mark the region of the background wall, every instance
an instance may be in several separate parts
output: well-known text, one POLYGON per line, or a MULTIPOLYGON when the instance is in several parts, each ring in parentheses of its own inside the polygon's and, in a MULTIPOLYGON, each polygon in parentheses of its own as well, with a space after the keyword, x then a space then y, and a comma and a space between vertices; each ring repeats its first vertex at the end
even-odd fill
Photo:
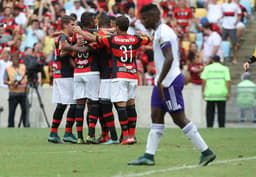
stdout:
MULTIPOLYGON (((198 127, 202 128, 206 126, 205 119, 205 102, 202 98, 200 86, 189 85, 184 87, 183 93, 185 101, 185 108, 187 117, 195 123, 198 127)), ((150 114, 150 102, 152 87, 146 86, 139 86, 136 101, 136 105, 138 116, 138 127, 150 127, 151 123, 150 114)), ((227 120, 229 124, 226 126, 233 127, 256 127, 255 124, 252 124, 249 119, 246 123, 239 123, 239 110, 236 104, 236 87, 232 87, 232 96, 231 100, 227 104, 227 120)), ((44 128, 48 126, 45 121, 34 89, 32 89, 29 95, 29 100, 32 101, 32 106, 30 110, 30 117, 31 127, 38 128, 44 128)), ((55 106, 52 102, 52 88, 40 88, 39 91, 43 101, 44 107, 46 111, 49 123, 51 122, 53 113, 55 106)), ((0 87, 0 106, 4 106, 4 112, 0 113, 0 127, 7 127, 8 113, 8 90, 0 87)), ((169 115, 166 115, 165 121, 166 123, 166 127, 176 127, 173 123, 169 115)), ((20 117, 20 108, 17 108, 15 121, 17 126, 20 117)), ((116 125, 119 127, 118 119, 115 110, 114 110, 116 125)), ((65 124, 65 118, 64 116, 61 126, 63 127, 65 124)), ((248 112, 248 118, 250 115, 248 112)), ((217 123, 214 124, 217 126, 217 123)))

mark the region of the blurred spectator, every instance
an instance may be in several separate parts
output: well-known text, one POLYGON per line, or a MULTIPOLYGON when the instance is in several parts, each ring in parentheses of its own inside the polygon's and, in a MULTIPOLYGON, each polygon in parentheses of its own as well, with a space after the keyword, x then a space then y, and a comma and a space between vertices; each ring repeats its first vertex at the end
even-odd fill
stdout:
POLYGON ((251 111, 251 119, 255 124, 256 122, 256 84, 251 81, 250 80, 250 73, 246 72, 244 73, 243 73, 241 77, 242 81, 237 85, 237 103, 239 107, 240 111, 240 121, 243 122, 245 121, 245 114, 247 111, 251 111))
POLYGON ((51 61, 51 57, 54 49, 54 42, 55 40, 53 35, 55 30, 53 26, 50 26, 47 31, 46 36, 44 39, 43 44, 43 54, 47 59, 48 57, 47 61, 51 61))
POLYGON ((241 14, 241 10, 236 3, 235 3, 231 0, 226 1, 228 2, 223 3, 221 7, 222 15, 221 20, 222 18, 222 34, 223 40, 227 40, 228 35, 231 39, 233 47, 233 58, 232 63, 235 64, 237 63, 237 59, 238 45, 237 40, 236 27, 241 18, 241 16, 238 16, 241 14))
POLYGON ((177 23, 177 24, 182 26, 182 29, 184 33, 189 32, 189 30, 192 18, 192 13, 191 9, 187 7, 186 0, 182 0, 178 1, 177 7, 174 9, 173 14, 176 19, 177 23))
POLYGON ((18 0, 20 1, 16 1, 16 7, 18 7, 19 8, 21 12, 25 14, 25 16, 26 16, 30 15, 28 14, 29 12, 29 8, 26 4, 25 6, 25 1, 23 0, 18 0))
POLYGON ((85 3, 86 9, 81 6, 80 0, 76 0, 72 1, 74 2, 73 6, 68 10, 67 10, 66 14, 69 15, 73 13, 76 14, 77 18, 77 21, 80 21, 81 20, 81 16, 85 11, 95 13, 95 10, 90 7, 86 2, 85 0, 85 3))
POLYGON ((174 9, 176 5, 176 4, 175 0, 165 0, 160 2, 160 7, 162 8, 163 12, 163 18, 166 18, 168 15, 168 13, 172 12, 174 9))
POLYGON ((176 19, 173 15, 173 12, 168 12, 168 13, 165 19, 165 22, 169 27, 174 29, 174 31, 177 26, 176 19))
POLYGON ((212 25, 209 23, 204 25, 204 32, 207 36, 207 37, 204 43, 203 52, 203 63, 205 64, 209 64, 211 60, 211 57, 218 55, 220 58, 222 55, 220 45, 221 47, 221 44, 222 40, 220 35, 216 32, 212 30, 212 25))
POLYGON ((140 32, 145 34, 149 34, 148 30, 147 30, 141 22, 139 18, 138 20, 135 15, 135 11, 134 7, 130 7, 128 10, 128 14, 127 16, 129 20, 130 24, 129 28, 128 29, 127 33, 131 35, 135 35, 137 31, 141 31, 140 32))
POLYGON ((218 121, 219 127, 224 128, 225 126, 226 105, 226 101, 230 99, 231 93, 231 82, 229 68, 225 66, 220 63, 220 57, 216 55, 212 57, 213 63, 205 67, 201 75, 202 83, 202 92, 204 100, 207 102, 206 109, 207 128, 212 128, 214 124, 215 110, 215 105, 217 105, 218 115, 218 121))
POLYGON ((11 32, 13 31, 15 27, 15 23, 12 13, 12 9, 9 7, 5 7, 4 12, 4 17, 1 21, 1 24, 2 22, 5 26, 5 30, 9 32, 9 33, 13 33, 11 32))
POLYGON ((12 35, 10 33, 6 32, 5 28, 5 24, 4 23, 0 23, 0 43, 2 48, 8 46, 6 45, 10 45, 7 43, 12 40, 12 35), (6 46, 4 46, 5 44, 6 46))
POLYGON ((204 68, 204 66, 201 62, 200 55, 197 53, 191 52, 188 56, 188 61, 189 59, 190 63, 188 67, 188 70, 190 74, 190 82, 193 84, 197 85, 201 85, 202 81, 200 77, 200 75, 204 68))
POLYGON ((239 45, 240 41, 240 40, 243 32, 245 28, 246 23, 250 16, 249 16, 246 8, 240 4, 240 0, 235 0, 235 3, 240 7, 241 11, 240 17, 241 16, 240 20, 237 24, 236 29, 237 27, 238 47, 240 44, 239 45))
POLYGON ((25 13, 22 12, 20 7, 19 6, 15 6, 14 9, 13 13, 15 18, 15 22, 17 25, 21 25, 23 29, 24 28, 25 28, 27 24, 27 20, 28 21, 25 13))
POLYGON ((10 60, 10 48, 7 47, 1 52, 0 57, 0 87, 8 88, 6 87, 8 86, 4 84, 4 73, 6 68, 12 64, 12 62, 10 60))
POLYGON ((39 20, 35 19, 33 20, 32 21, 31 28, 27 28, 26 31, 25 47, 33 48, 34 44, 39 42, 43 42, 44 36, 45 35, 43 31, 39 28, 40 23, 39 20))
POLYGON ((222 14, 221 9, 221 5, 217 3, 217 0, 206 0, 205 7, 207 10, 207 18, 210 23, 218 24, 219 22, 217 21, 221 18, 222 14))

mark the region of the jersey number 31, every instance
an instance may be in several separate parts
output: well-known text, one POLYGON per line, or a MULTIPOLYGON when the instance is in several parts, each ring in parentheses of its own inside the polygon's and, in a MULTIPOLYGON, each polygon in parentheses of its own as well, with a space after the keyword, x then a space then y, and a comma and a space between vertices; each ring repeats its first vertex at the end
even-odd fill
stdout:
MULTIPOLYGON (((122 49, 124 56, 123 58, 123 56, 120 58, 121 62, 126 63, 128 60, 128 53, 127 46, 123 45, 121 45, 120 48, 121 51, 122 49)), ((130 54, 130 63, 132 63, 133 56, 132 49, 132 45, 129 45, 128 47, 130 54)))

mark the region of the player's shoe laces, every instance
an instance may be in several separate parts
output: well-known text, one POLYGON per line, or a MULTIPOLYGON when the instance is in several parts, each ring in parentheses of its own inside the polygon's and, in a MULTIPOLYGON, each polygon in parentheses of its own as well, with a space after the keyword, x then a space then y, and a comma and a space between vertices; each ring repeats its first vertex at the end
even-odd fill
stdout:
POLYGON ((98 144, 95 137, 93 137, 87 136, 86 141, 87 144, 98 144))
POLYGON ((52 135, 50 134, 48 138, 48 142, 58 144, 63 144, 63 143, 58 135, 52 135))
POLYGON ((120 144, 123 145, 130 145, 135 143, 135 138, 133 137, 128 137, 124 139, 123 140, 120 144))
POLYGON ((139 157, 138 159, 128 162, 128 165, 144 165, 151 166, 155 165, 155 164, 154 160, 149 159, 144 156, 139 157))
POLYGON ((203 155, 203 153, 200 158, 199 165, 203 166, 207 166, 208 164, 214 160, 215 160, 216 156, 210 149, 209 152, 207 155, 203 155))
POLYGON ((77 140, 77 144, 86 144, 86 143, 83 138, 78 138, 77 140))
POLYGON ((69 133, 65 132, 63 140, 64 142, 68 142, 76 144, 77 142, 77 138, 71 133, 69 133))
POLYGON ((115 144, 119 144, 119 140, 115 140, 109 139, 107 142, 101 143, 106 145, 115 144))

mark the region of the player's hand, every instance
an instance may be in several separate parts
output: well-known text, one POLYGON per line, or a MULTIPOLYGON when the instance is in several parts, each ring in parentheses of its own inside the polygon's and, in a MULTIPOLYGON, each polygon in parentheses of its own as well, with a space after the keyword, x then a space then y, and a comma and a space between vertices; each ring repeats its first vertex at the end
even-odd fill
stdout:
POLYGON ((247 61, 246 64, 245 62, 243 66, 245 71, 247 72, 249 70, 250 66, 250 65, 247 61))
POLYGON ((75 26, 73 30, 75 33, 80 33, 82 31, 80 27, 81 26, 75 26))
POLYGON ((79 53, 84 53, 88 52, 88 47, 79 47, 78 50, 79 53))
POLYGON ((160 97, 162 101, 165 101, 164 91, 164 87, 161 82, 157 82, 157 86, 160 97))

